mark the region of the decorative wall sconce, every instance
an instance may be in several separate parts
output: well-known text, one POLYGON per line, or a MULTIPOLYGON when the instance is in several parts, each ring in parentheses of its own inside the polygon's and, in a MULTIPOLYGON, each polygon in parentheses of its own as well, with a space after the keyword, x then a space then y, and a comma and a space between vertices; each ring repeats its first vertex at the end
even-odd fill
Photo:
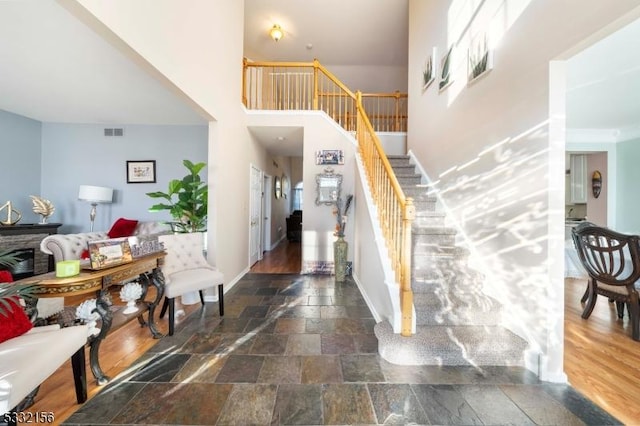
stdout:
POLYGON ((282 29, 279 24, 274 24, 269 33, 272 39, 277 42, 283 37, 284 33, 282 29))
POLYGON ((602 176, 600 172, 596 170, 593 174, 592 177, 592 185, 593 197, 598 198, 601 192, 602 184, 602 176))

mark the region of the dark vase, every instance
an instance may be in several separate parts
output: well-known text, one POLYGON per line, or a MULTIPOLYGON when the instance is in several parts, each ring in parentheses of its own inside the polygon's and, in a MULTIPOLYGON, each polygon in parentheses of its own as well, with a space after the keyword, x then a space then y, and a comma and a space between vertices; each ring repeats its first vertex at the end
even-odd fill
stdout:
POLYGON ((341 235, 334 243, 334 260, 335 276, 335 280, 340 282, 345 280, 346 274, 347 262, 348 244, 341 235))

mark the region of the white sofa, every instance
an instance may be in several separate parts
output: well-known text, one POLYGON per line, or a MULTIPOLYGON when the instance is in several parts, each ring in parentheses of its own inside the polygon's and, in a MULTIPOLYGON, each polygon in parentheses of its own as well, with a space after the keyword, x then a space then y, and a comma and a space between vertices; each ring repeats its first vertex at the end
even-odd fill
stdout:
MULTIPOLYGON (((80 259, 82 252, 88 248, 88 241, 109 239, 107 232, 89 232, 87 233, 65 234, 55 234, 47 236, 41 241, 40 250, 45 253, 53 256, 55 262, 66 260, 75 260, 80 259)), ((171 226, 165 223, 154 221, 148 222, 139 222, 134 232, 133 236, 156 234, 165 234, 171 232, 171 226)))
POLYGON ((81 325, 63 328, 56 325, 34 327, 28 332, 0 343, 0 416, 14 408, 71 357, 72 361, 77 402, 84 403, 87 397, 84 348, 87 341, 88 329, 86 325, 81 325))

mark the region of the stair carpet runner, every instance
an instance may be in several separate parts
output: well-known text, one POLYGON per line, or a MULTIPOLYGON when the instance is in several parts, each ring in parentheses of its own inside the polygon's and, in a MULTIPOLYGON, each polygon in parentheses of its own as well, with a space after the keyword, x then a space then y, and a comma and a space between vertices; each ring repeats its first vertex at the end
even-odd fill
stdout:
POLYGON ((468 251, 456 245, 456 230, 445 226, 445 213, 436 211, 436 197, 427 195, 427 188, 421 185, 421 175, 417 173, 408 156, 388 156, 389 160, 400 184, 406 195, 413 198, 417 214, 412 226, 412 286, 417 326, 415 335, 407 338, 395 333, 387 320, 376 324, 375 332, 378 339, 380 355, 390 363, 408 365, 523 365, 526 341, 500 325, 502 309, 500 303, 482 292, 483 276, 467 265, 468 251))

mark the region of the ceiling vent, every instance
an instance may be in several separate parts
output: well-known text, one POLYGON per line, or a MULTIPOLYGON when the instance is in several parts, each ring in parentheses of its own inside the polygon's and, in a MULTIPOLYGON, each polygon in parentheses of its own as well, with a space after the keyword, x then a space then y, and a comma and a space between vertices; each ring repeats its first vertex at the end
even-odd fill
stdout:
POLYGON ((115 136, 116 137, 122 137, 124 134, 123 128, 105 128, 104 131, 104 136, 109 137, 115 136))

